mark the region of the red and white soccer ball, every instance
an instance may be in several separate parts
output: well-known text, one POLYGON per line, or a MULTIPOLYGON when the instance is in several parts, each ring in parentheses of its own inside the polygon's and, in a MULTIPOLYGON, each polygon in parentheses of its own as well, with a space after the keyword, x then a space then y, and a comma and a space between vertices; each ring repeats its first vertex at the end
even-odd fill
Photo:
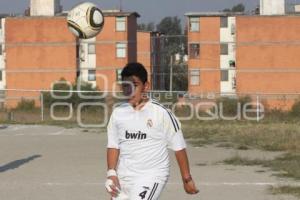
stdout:
POLYGON ((67 19, 68 25, 69 30, 76 36, 81 39, 87 39, 95 37, 102 29, 104 25, 104 16, 102 12, 95 4, 87 2, 85 2, 77 5, 69 11, 67 19))

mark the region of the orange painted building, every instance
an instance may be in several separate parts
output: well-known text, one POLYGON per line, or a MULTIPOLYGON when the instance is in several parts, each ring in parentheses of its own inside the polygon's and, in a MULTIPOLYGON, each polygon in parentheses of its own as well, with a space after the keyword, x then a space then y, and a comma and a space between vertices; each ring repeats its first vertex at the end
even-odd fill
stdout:
POLYGON ((214 93, 218 96, 239 96, 250 95, 254 101, 257 96, 269 108, 279 108, 285 110, 291 108, 297 96, 292 94, 300 94, 300 45, 296 42, 300 40, 300 16, 261 16, 229 15, 225 13, 187 13, 188 18, 189 28, 188 34, 189 56, 189 92, 197 94, 201 93, 210 92, 214 93))
POLYGON ((139 14, 134 12, 122 12, 112 10, 114 11, 104 11, 105 19, 105 24, 102 31, 96 38, 96 68, 97 78, 96 82, 99 89, 106 91, 116 90, 118 85, 118 81, 120 81, 120 74, 123 67, 128 63, 137 61, 137 19, 139 16, 139 14), (103 80, 102 76, 107 77, 107 83, 105 84, 103 80), (117 86, 114 88, 113 86, 117 86))
POLYGON ((5 52, 6 56, 5 60, 6 82, 6 89, 10 89, 5 93, 5 105, 8 107, 14 107, 21 98, 35 99, 36 102, 39 102, 40 92, 13 91, 16 90, 47 90, 51 88, 52 83, 63 78, 73 84, 76 79, 76 51, 75 38, 69 31, 66 25, 66 21, 65 17, 11 17, 5 19, 5 52))
POLYGON ((6 86, 5 102, 5 106, 10 107, 15 107, 22 98, 33 100, 39 105, 40 103, 40 92, 34 92, 34 90, 50 90, 53 83, 63 78, 72 84, 78 79, 92 84, 103 91, 119 90, 120 72, 127 62, 137 62, 137 17, 140 16, 136 13, 131 13, 115 11, 104 11, 105 19, 105 25, 102 31, 97 37, 87 40, 80 40, 78 46, 75 38, 72 33, 68 30, 65 16, 55 17, 14 17, 6 18, 5 23, 5 64, 6 86), (27 91, 32 90, 32 92, 27 91))
POLYGON ((137 34, 137 45, 138 43, 137 50, 137 61, 143 64, 147 70, 148 74, 148 81, 150 82, 150 86, 152 86, 151 79, 152 81, 152 64, 151 57, 152 57, 151 53, 151 49, 152 43, 151 45, 152 39, 152 32, 142 31, 138 31, 137 34))
POLYGON ((200 14, 186 14, 189 18, 188 45, 189 59, 188 58, 189 74, 189 92, 193 94, 194 93, 201 93, 214 92, 219 93, 220 89, 220 75, 219 71, 220 67, 220 49, 217 41, 220 41, 220 17, 212 15, 204 17, 200 14))
POLYGON ((237 65, 237 93, 243 93, 260 94, 262 99, 266 102, 267 106, 275 108, 289 109, 293 104, 296 97, 291 94, 300 93, 300 47, 298 41, 300 41, 300 16, 239 16, 237 19, 237 65))

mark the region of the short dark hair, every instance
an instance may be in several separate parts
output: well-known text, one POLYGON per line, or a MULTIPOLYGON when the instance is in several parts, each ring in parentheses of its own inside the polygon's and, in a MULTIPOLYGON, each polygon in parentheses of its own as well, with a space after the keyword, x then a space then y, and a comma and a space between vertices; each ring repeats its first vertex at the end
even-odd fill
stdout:
POLYGON ((133 63, 128 63, 123 69, 121 73, 122 80, 124 80, 125 77, 135 76, 139 78, 144 84, 148 81, 148 75, 147 71, 144 66, 140 63, 135 62, 133 63))

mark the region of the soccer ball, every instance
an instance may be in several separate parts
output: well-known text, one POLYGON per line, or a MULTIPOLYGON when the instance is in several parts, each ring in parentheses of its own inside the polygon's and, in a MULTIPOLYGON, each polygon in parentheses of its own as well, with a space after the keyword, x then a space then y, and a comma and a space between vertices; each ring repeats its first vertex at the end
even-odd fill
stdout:
POLYGON ((104 23, 104 16, 102 12, 95 4, 87 2, 78 5, 71 9, 68 14, 67 21, 69 30, 76 36, 80 38, 81 39, 88 39, 94 37, 102 30, 104 23))

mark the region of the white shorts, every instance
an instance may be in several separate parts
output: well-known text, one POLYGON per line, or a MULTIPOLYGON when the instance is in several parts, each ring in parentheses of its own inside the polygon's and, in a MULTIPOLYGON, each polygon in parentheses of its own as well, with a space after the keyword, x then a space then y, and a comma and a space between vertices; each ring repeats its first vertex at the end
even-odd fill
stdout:
POLYGON ((166 183, 156 182, 158 181, 144 180, 138 180, 133 183, 130 183, 120 180, 121 190, 122 195, 121 193, 117 198, 111 198, 114 200, 158 200, 164 187, 166 183))

